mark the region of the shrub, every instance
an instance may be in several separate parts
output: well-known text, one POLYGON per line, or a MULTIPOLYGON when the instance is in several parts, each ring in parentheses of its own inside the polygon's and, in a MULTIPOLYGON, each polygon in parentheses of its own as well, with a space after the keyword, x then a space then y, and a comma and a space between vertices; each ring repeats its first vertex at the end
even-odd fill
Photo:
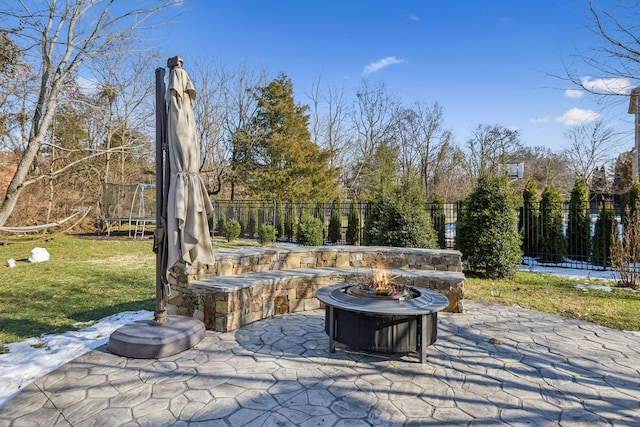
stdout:
POLYGON ((350 212, 348 218, 348 222, 346 234, 346 240, 347 244, 354 245, 359 245, 360 241, 360 217, 358 205, 356 199, 352 199, 351 203, 350 212))
POLYGON ((226 215, 226 214, 225 210, 223 206, 220 206, 220 213, 217 224, 217 231, 219 235, 224 236, 225 236, 226 215))
POLYGON ((333 202, 331 212, 328 228, 328 233, 327 240, 332 243, 335 243, 342 240, 342 214, 341 201, 338 196, 333 202))
POLYGON ((263 224, 259 229, 258 235, 259 235, 258 239, 260 244, 263 245, 271 244, 276 240, 276 235, 274 227, 268 224, 263 224))
POLYGON ((424 207, 424 199, 418 177, 410 172, 402 178, 400 185, 393 186, 390 191, 384 191, 379 194, 378 200, 373 203, 365 224, 364 241, 365 245, 373 245, 422 248, 438 248, 437 238, 429 215, 424 207))
POLYGON ((246 233, 247 237, 253 237, 257 234, 258 220, 258 215, 256 207, 250 207, 246 229, 246 233))
POLYGON ((573 260, 588 261, 591 248, 591 221, 589 213, 589 190, 585 178, 578 178, 575 183, 570 196, 567 232, 568 252, 573 260))
POLYGON ((617 285, 634 289, 640 289, 640 265, 638 261, 640 258, 640 210, 631 211, 630 206, 627 206, 624 214, 626 221, 621 238, 617 234, 617 227, 612 232, 612 236, 610 248, 610 257, 611 265, 618 274, 620 278, 617 285))
POLYGON ((277 212, 277 223, 276 236, 277 238, 281 238, 285 236, 285 217, 283 205, 281 201, 277 201, 276 214, 277 212))
POLYGON ((592 263, 596 265, 605 266, 610 266, 610 248, 612 240, 612 235, 616 230, 614 229, 615 219, 615 212, 612 203, 608 199, 604 199, 601 203, 597 220, 596 221, 593 241, 592 256, 592 263))
POLYGON ((445 231, 446 221, 444 209, 444 204, 442 199, 436 194, 432 203, 430 212, 433 225, 437 237, 438 245, 441 249, 446 249, 446 235, 445 231))
POLYGON ((297 240, 299 244, 307 246, 323 246, 323 227, 322 222, 320 219, 313 216, 305 210, 302 214, 298 224, 297 235, 297 240))
POLYGON ((522 237, 522 248, 524 255, 529 256, 537 255, 538 240, 539 204, 536 182, 534 178, 530 177, 527 182, 523 191, 523 206, 521 210, 519 225, 519 230, 522 237))
POLYGON ((540 206, 540 237, 538 243, 539 260, 543 262, 563 262, 567 249, 567 242, 563 232, 564 224, 564 212, 560 194, 552 184, 545 188, 541 197, 540 206))
POLYGON ((241 207, 240 217, 241 233, 243 236, 248 237, 248 230, 247 230, 249 214, 249 206, 248 202, 242 202, 241 207))
POLYGON ((212 211, 207 213, 207 221, 209 229, 210 230, 214 233, 216 229, 215 225, 215 213, 212 211))
POLYGON ((520 236, 516 228, 517 217, 515 196, 506 175, 484 174, 479 177, 477 186, 464 202, 464 207, 458 215, 456 239, 456 246, 461 250, 466 260, 468 269, 488 278, 512 278, 517 271, 522 256, 520 236))
POLYGON ((297 217, 298 219, 297 209, 294 201, 292 200, 289 204, 287 211, 287 218, 285 224, 285 234, 290 242, 296 237, 297 225, 297 217))
POLYGON ((224 230, 224 235, 229 243, 230 242, 238 238, 240 234, 241 228, 240 224, 237 220, 233 219, 225 223, 224 230))
POLYGON ((629 218, 636 212, 634 211, 640 210, 640 183, 637 179, 631 185, 628 191, 625 196, 628 209, 628 212, 626 208, 622 214, 622 223, 626 226, 629 218))

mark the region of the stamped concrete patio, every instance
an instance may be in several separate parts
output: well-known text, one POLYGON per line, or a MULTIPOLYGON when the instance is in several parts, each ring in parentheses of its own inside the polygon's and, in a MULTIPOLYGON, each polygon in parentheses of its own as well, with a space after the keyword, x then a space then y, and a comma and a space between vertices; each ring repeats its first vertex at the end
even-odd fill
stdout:
POLYGON ((640 337, 587 323, 518 308, 467 301, 466 314, 439 314, 439 340, 427 350, 427 364, 419 365, 416 354, 390 355, 354 353, 343 347, 330 355, 322 310, 277 316, 228 333, 210 332, 199 345, 181 354, 160 360, 133 360, 109 354, 104 348, 92 351, 35 382, 0 409, 0 426, 38 425, 43 426, 296 426, 440 426, 445 425, 640 426, 640 337))

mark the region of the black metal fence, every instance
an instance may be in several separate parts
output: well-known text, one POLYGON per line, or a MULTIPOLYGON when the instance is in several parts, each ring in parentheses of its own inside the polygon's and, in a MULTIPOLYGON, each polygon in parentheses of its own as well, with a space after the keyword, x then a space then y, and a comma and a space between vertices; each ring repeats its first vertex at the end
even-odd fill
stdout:
MULTIPOLYGON (((523 263, 531 265, 543 265, 584 269, 606 269, 610 240, 606 238, 597 240, 597 236, 611 236, 612 226, 610 221, 598 221, 599 217, 605 215, 613 221, 617 230, 621 233, 621 219, 623 207, 618 207, 603 211, 602 206, 594 203, 580 212, 582 216, 587 215, 587 219, 582 219, 580 227, 576 227, 575 212, 571 213, 568 203, 558 209, 544 208, 539 205, 519 207, 518 222, 516 226, 522 237, 523 263)), ((210 223, 214 235, 222 235, 220 223, 235 218, 241 225, 242 237, 255 238, 261 225, 271 224, 276 230, 284 224, 284 233, 279 239, 283 241, 295 241, 295 227, 303 210, 323 221, 326 240, 328 227, 333 208, 333 203, 297 203, 253 200, 255 201, 215 201, 213 214, 210 223)), ((463 210, 463 203, 444 203, 443 215, 432 215, 432 221, 435 229, 443 231, 444 236, 442 249, 455 249, 456 226, 458 215, 463 210)), ((344 202, 340 204, 342 230, 341 237, 336 243, 342 244, 346 243, 346 232, 352 207, 351 202, 344 202)), ((371 207, 368 202, 357 202, 361 242, 363 236, 365 223, 371 207)), ((432 205, 426 205, 425 209, 431 214, 432 205)))

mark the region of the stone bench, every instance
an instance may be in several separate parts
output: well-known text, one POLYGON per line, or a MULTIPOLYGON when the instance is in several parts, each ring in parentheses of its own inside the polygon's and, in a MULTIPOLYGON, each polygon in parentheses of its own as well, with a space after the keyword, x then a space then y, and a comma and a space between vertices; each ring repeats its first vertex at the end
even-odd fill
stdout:
POLYGON ((464 276, 461 270, 461 256, 458 251, 379 247, 343 246, 329 246, 315 247, 289 246, 230 251, 221 251, 216 254, 214 265, 199 266, 188 271, 179 268, 171 271, 169 277, 172 293, 168 300, 168 313, 197 317, 204 322, 207 328, 222 332, 232 331, 244 325, 275 315, 320 308, 320 303, 315 296, 315 292, 322 287, 339 283, 364 280, 375 272, 376 258, 381 261, 390 277, 397 283, 431 289, 442 293, 449 298, 450 303, 445 311, 462 313, 464 293, 463 286, 464 276))

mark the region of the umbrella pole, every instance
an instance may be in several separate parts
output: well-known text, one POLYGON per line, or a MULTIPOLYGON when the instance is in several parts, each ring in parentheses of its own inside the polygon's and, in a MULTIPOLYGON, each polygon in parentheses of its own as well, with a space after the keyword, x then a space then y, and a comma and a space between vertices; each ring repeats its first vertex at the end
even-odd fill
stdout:
POLYGON ((156 229, 154 247, 156 254, 156 295, 154 321, 158 323, 165 323, 167 318, 164 290, 167 282, 166 275, 167 249, 166 222, 167 189, 165 189, 165 177, 169 176, 165 171, 169 166, 165 156, 166 144, 167 111, 165 97, 164 68, 158 67, 155 73, 156 97, 156 229))

